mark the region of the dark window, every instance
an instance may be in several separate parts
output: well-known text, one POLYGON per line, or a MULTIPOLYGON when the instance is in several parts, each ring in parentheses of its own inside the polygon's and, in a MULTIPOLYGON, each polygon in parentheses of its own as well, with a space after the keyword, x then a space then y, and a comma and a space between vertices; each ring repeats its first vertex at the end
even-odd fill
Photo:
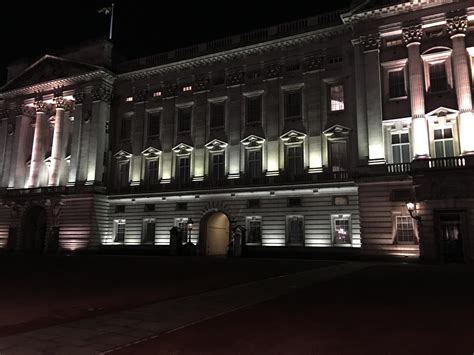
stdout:
POLYGON ((154 113, 149 113, 148 116, 148 136, 150 137, 154 137, 159 136, 160 132, 160 120, 161 114, 160 112, 156 112, 154 113))
POLYGON ((115 208, 115 213, 124 213, 125 211, 125 205, 116 205, 115 208))
POLYGON ((289 91, 285 93, 285 118, 300 118, 302 114, 302 101, 301 90, 298 90, 294 91, 289 91))
POLYGON ((435 129, 434 134, 435 154, 437 158, 450 157, 454 156, 454 142, 452 130, 451 128, 446 128, 442 129, 435 129))
POLYGON ((342 171, 346 171, 348 166, 347 155, 347 145, 345 141, 340 141, 338 142, 330 142, 330 149, 331 167, 333 172, 342 171))
POLYGON ((298 207, 302 206, 301 198, 297 197, 291 197, 293 198, 288 198, 287 203, 288 207, 298 207))
POLYGON ((142 240, 144 244, 154 244, 155 238, 155 227, 156 225, 154 220, 145 220, 143 227, 143 233, 142 240))
POLYGON ((211 103, 210 118, 210 127, 211 129, 222 128, 225 126, 225 105, 224 101, 219 103, 211 103))
POLYGON ((150 185, 154 185, 158 184, 158 160, 150 160, 147 162, 146 179, 148 184, 150 185))
POLYGON ((191 128, 191 123, 192 107, 187 107, 185 108, 180 108, 178 112, 178 133, 190 132, 191 128))
POLYGON ((390 199, 391 201, 395 201, 406 202, 411 201, 413 198, 412 193, 410 189, 395 189, 391 191, 390 199))
POLYGON ((257 96, 255 97, 247 97, 246 102, 246 110, 247 122, 250 123, 260 123, 261 121, 262 111, 262 107, 261 96, 257 96))
POLYGON ((187 155, 186 157, 178 157, 178 177, 181 182, 185 182, 189 180, 190 178, 190 159, 187 155))
POLYGON ((260 200, 258 199, 251 199, 247 201, 247 208, 251 209, 260 208, 260 200))
POLYGON ((303 150, 302 146, 296 146, 292 147, 288 147, 287 150, 287 159, 286 170, 288 174, 298 175, 302 174, 304 170, 303 165, 303 150))
POLYGON ((218 76, 213 78, 213 85, 223 85, 225 82, 225 80, 224 76, 218 76))
POLYGON ((302 216, 292 216, 287 218, 287 245, 304 245, 304 225, 302 216))
POLYGON ((389 97, 391 98, 395 98, 402 97, 406 96, 405 85, 404 73, 403 69, 399 70, 389 72, 389 97))
POLYGON ((224 178, 225 170, 225 160, 224 153, 213 153, 215 154, 211 154, 211 169, 210 173, 211 177, 215 180, 219 180, 224 178))
POLYGON ((122 120, 121 124, 120 139, 122 141, 127 141, 131 139, 131 118, 129 117, 123 117, 122 120))
POLYGON ((247 173, 249 177, 254 178, 261 176, 262 172, 262 167, 261 150, 259 149, 257 150, 248 150, 247 153, 247 173))
POLYGON ((125 187, 129 185, 129 164, 128 162, 126 163, 121 163, 119 166, 119 186, 121 187, 125 187))
POLYGON ((407 163, 411 161, 410 156, 410 152, 409 133, 394 133, 391 135, 392 139, 392 151, 393 163, 407 163))
POLYGON ((253 219, 248 221, 248 229, 247 238, 246 242, 249 244, 261 244, 261 220, 259 219, 253 219))
POLYGON ((155 204, 145 204, 144 211, 147 212, 151 212, 155 211, 155 204))
POLYGON ((115 231, 114 242, 117 243, 123 243, 125 239, 125 220, 118 220, 120 221, 115 221, 115 231))
POLYGON ((177 203, 176 204, 176 211, 186 211, 188 207, 187 204, 187 202, 179 202, 177 203))
POLYGON ((447 77, 445 63, 443 62, 441 63, 434 63, 429 65, 430 85, 430 92, 442 92, 448 89, 447 77))
POLYGON ((347 217, 333 218, 334 241, 334 244, 337 245, 351 244, 350 220, 348 217, 347 217))

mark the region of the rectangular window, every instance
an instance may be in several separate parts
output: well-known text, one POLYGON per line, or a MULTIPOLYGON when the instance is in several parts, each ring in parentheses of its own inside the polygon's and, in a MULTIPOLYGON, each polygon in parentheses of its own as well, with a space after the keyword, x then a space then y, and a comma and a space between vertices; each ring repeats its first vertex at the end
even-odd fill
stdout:
POLYGON ((415 232, 413 223, 413 219, 409 216, 396 216, 396 237, 397 243, 406 243, 411 244, 415 243, 415 232))
POLYGON ((447 77, 445 63, 441 62, 442 63, 430 63, 429 66, 430 88, 430 92, 442 92, 448 89, 447 77))
POLYGON ((181 182, 187 182, 190 178, 190 158, 191 157, 188 156, 184 157, 178 157, 178 177, 181 182))
POLYGON ((155 204, 145 204, 144 208, 144 212, 151 212, 155 211, 155 204))
POLYGON ((392 98, 406 97, 405 85, 404 71, 405 70, 401 69, 399 69, 401 70, 391 71, 388 73, 389 83, 389 97, 392 98))
POLYGON ((125 205, 116 205, 115 208, 115 213, 124 213, 125 211, 125 205))
POLYGON ((296 175, 300 175, 303 173, 304 169, 303 164, 304 166, 303 159, 303 150, 302 146, 294 146, 292 147, 288 147, 287 150, 287 159, 286 170, 288 174, 296 175))
POLYGON ((158 160, 149 160, 147 161, 146 180, 149 185, 154 185, 158 184, 158 172, 159 174, 158 167, 158 160))
POLYGON ((341 84, 337 84, 335 85, 331 85, 330 88, 330 110, 331 112, 340 111, 344 110, 344 86, 341 84))
POLYGON ((301 198, 297 197, 290 197, 292 198, 288 198, 287 202, 287 206, 290 207, 301 207, 302 205, 302 203, 301 198))
POLYGON ((262 241, 262 222, 261 217, 248 217, 246 218, 247 224, 246 244, 260 245, 262 241))
POLYGON ((178 133, 183 133, 190 132, 191 128, 191 123, 192 107, 187 107, 185 108, 180 108, 178 111, 178 133))
POLYGON ((348 196, 334 196, 333 199, 333 205, 338 206, 348 205, 349 203, 348 196))
POLYGON ((246 100, 246 111, 247 123, 259 123, 261 122, 262 114, 262 100, 261 96, 258 96, 254 97, 247 97, 246 100))
POLYGON ((212 154, 211 155, 211 169, 210 173, 211 177, 215 180, 219 180, 224 178, 225 172, 225 160, 224 153, 214 153, 212 154))
POLYGON ((127 163, 123 163, 119 164, 119 186, 121 187, 125 187, 129 185, 129 162, 125 162, 127 163))
POLYGON ((410 150, 409 133, 392 133, 391 137, 392 145, 392 153, 393 163, 408 163, 411 161, 410 156, 410 150))
POLYGON ((123 243, 125 240, 125 229, 126 221, 123 219, 119 219, 121 220, 114 220, 114 243, 123 243))
POLYGON ((156 227, 155 219, 145 219, 143 223, 142 239, 142 243, 145 244, 154 244, 155 240, 155 225, 156 227))
POLYGON ((297 90, 295 91, 289 91, 285 92, 285 119, 292 119, 301 118, 302 114, 302 95, 301 90, 297 90))
POLYGON ((350 245, 351 243, 350 216, 345 216, 337 215, 332 217, 333 242, 334 245, 350 245))
POLYGON ((334 141, 330 143, 330 158, 331 168, 333 172, 346 171, 348 167, 347 152, 347 145, 345 141, 334 141))
POLYGON ((454 142, 452 128, 446 128, 442 129, 434 129, 434 136, 435 154, 437 158, 450 157, 454 156, 454 142))
POLYGON ((175 218, 175 226, 178 228, 179 232, 179 236, 181 240, 181 244, 185 244, 187 241, 188 237, 188 233, 187 226, 188 218, 175 218))
POLYGON ((129 117, 123 117, 122 120, 121 124, 120 139, 122 141, 127 141, 131 139, 131 118, 129 117))
POLYGON ((148 129, 147 133, 149 137, 155 137, 159 136, 160 132, 160 121, 161 113, 159 112, 155 112, 153 113, 149 113, 148 116, 148 129))
POLYGON ((178 202, 175 207, 176 211, 186 211, 188 208, 188 206, 187 202, 178 202))
POLYGON ((304 216, 287 216, 287 245, 304 245, 304 216))
POLYGON ((247 201, 247 208, 249 209, 253 209, 260 208, 260 200, 258 199, 251 199, 247 201))
POLYGON ((262 175, 262 167, 261 150, 259 149, 257 150, 248 150, 247 153, 247 173, 250 178, 256 178, 262 175))
POLYGON ((225 124, 225 105, 224 101, 219 103, 211 103, 210 108, 210 128, 213 129, 224 128, 225 124))

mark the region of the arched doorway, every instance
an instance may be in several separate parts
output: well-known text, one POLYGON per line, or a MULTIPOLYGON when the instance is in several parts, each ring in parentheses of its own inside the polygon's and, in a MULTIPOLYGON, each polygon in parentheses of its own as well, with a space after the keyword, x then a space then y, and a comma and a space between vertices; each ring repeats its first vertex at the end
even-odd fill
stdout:
POLYGON ((230 235, 230 221, 226 214, 222 212, 216 211, 208 214, 201 220, 200 237, 200 249, 202 255, 213 256, 218 256, 227 255, 230 235))
POLYGON ((37 252, 42 253, 45 248, 46 235, 47 227, 47 217, 46 212, 44 208, 40 206, 33 206, 26 211, 22 223, 22 235, 20 249, 21 250, 29 252, 37 252))

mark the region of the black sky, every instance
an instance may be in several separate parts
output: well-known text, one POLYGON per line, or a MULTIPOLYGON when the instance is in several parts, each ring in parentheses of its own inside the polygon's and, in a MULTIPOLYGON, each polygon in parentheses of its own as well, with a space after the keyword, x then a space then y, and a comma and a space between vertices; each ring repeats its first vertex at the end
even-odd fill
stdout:
MULTIPOLYGON (((350 0, 284 2, 279 6, 276 1, 268 2, 246 1, 210 2, 195 2, 143 0, 115 0, 114 43, 125 56, 131 58, 161 52, 202 42, 283 22, 306 17, 348 6, 350 0)), ((1 5, 0 9, 2 16, 0 23, 3 50, 0 56, 0 82, 5 81, 5 68, 8 63, 26 57, 37 57, 89 39, 107 37, 108 17, 97 13, 98 9, 111 4, 111 0, 38 1, 23 0, 1 5)))

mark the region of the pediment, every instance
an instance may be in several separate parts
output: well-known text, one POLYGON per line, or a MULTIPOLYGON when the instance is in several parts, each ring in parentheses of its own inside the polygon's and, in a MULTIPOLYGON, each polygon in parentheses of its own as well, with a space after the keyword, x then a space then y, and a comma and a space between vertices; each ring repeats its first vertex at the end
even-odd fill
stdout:
POLYGON ((114 154, 114 157, 118 160, 127 160, 131 158, 132 157, 132 153, 128 152, 124 150, 119 150, 118 152, 114 154))
POLYGON ((194 148, 191 146, 184 143, 181 143, 177 145, 172 149, 177 155, 187 155, 191 153, 194 148))
POLYGON ((292 144, 301 143, 304 138, 305 138, 306 134, 302 132, 295 130, 290 130, 280 136, 281 140, 287 144, 292 144))
POLYGON ((264 143, 265 139, 259 136, 255 135, 249 135, 240 142, 247 148, 259 147, 264 143))
POLYGON ((218 139, 213 139, 213 140, 206 144, 205 147, 210 150, 213 151, 219 151, 225 149, 227 146, 229 144, 218 139))
POLYGON ((451 115, 456 115, 460 112, 457 110, 444 107, 439 107, 435 109, 426 114, 427 117, 435 117, 451 115))
POLYGON ((155 147, 151 146, 150 146, 141 152, 145 157, 149 157, 158 156, 160 153, 161 155, 161 150, 155 147))
POLYGON ((7 91, 22 88, 36 84, 88 73, 101 69, 100 67, 88 64, 77 62, 62 58, 49 55, 46 55, 31 65, 20 74, 2 87, 1 91, 7 91))
POLYGON ((327 129, 323 131, 323 134, 329 139, 336 139, 347 138, 351 131, 351 129, 347 127, 340 125, 336 124, 327 129))

